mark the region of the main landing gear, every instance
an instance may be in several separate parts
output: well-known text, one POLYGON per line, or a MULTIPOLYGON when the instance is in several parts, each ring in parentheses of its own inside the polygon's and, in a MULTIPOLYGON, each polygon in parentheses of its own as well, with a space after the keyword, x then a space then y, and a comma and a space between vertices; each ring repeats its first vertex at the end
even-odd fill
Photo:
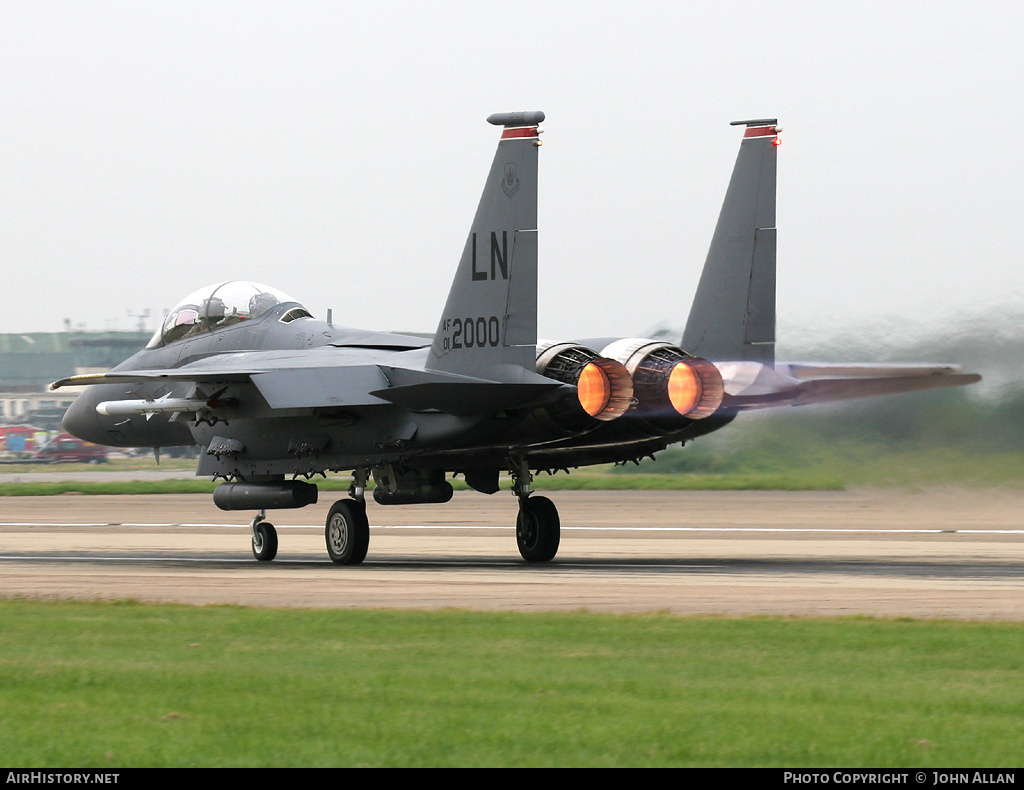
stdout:
POLYGON ((365 500, 365 487, 369 474, 369 469, 356 469, 353 482, 349 489, 350 498, 337 501, 330 510, 326 521, 325 532, 326 545, 329 556, 334 563, 342 565, 353 565, 360 564, 366 556, 369 540, 369 530, 365 500))
POLYGON ((519 500, 519 513, 516 525, 517 544, 521 555, 526 562, 547 562, 554 558, 559 546, 560 538, 560 520, 554 503, 545 496, 531 496, 530 484, 533 478, 525 461, 520 461, 513 471, 513 492, 519 500))
POLYGON ((545 562, 553 559, 559 546, 560 538, 560 521, 556 507, 550 499, 542 496, 520 499, 520 511, 517 519, 516 534, 518 548, 523 559, 529 562, 545 562))
MULTIPOLYGON (((521 555, 526 562, 537 563, 550 561, 556 555, 560 541, 560 520, 555 504, 545 496, 531 496, 530 484, 533 478, 525 462, 518 462, 513 470, 513 492, 519 500, 519 511, 516 523, 516 540, 521 555)), ((349 490, 350 498, 339 500, 330 509, 325 526, 325 539, 327 551, 332 561, 340 565, 356 565, 362 563, 368 553, 369 529, 364 493, 368 474, 360 470, 349 490)), ((261 509, 251 523, 253 556, 260 562, 269 562, 275 558, 278 548, 278 537, 276 529, 266 518, 266 511, 261 509)))
POLYGON ((348 499, 337 501, 332 507, 327 518, 325 530, 326 545, 329 556, 334 563, 344 565, 353 565, 361 563, 366 556, 369 540, 369 529, 364 500, 348 499))

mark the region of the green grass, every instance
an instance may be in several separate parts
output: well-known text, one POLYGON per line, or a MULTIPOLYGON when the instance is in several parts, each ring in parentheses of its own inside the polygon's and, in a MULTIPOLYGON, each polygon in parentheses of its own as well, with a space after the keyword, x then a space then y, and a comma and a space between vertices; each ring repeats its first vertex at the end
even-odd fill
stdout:
MULTIPOLYGON (((1019 486, 1024 484, 1024 452, 969 453, 958 449, 885 449, 873 444, 846 443, 837 446, 815 445, 756 447, 709 446, 675 447, 659 453, 656 461, 621 467, 601 467, 571 470, 571 474, 537 475, 532 487, 540 491, 583 490, 840 490, 852 486, 884 486, 925 487, 951 485, 992 486, 1019 486)), ((118 495, 141 494, 209 493, 217 486, 208 479, 184 477, 164 480, 111 481, 87 480, 36 482, 28 472, 19 482, 0 482, 0 496, 39 496, 69 493, 118 495)), ((322 491, 347 491, 352 478, 344 474, 312 478, 322 491)), ((461 479, 450 480, 456 491, 468 488, 461 479)), ((501 487, 509 488, 507 479, 501 487)))
POLYGON ((20 482, 0 483, 0 496, 51 496, 72 493, 102 495, 161 494, 180 494, 211 493, 217 485, 206 479, 174 479, 155 481, 84 481, 20 482))
POLYGON ((0 763, 22 767, 239 766, 735 766, 1010 767, 1019 765, 1024 732, 1023 624, 869 619, 692 618, 663 615, 544 614, 263 609, 10 601, 0 603, 0 763))
POLYGON ((732 481, 749 480, 779 481, 778 488, 806 489, 861 486, 925 487, 951 485, 984 487, 1003 486, 1018 487, 1024 484, 1024 451, 974 453, 958 448, 885 448, 873 443, 844 442, 835 445, 805 442, 788 446, 782 442, 769 446, 741 443, 736 446, 710 439, 705 445, 669 448, 658 455, 655 461, 646 460, 638 466, 617 467, 612 471, 619 476, 681 476, 697 481, 720 479, 732 481))
POLYGON ((158 464, 153 455, 132 458, 115 456, 106 463, 100 464, 78 463, 42 464, 34 463, 16 463, 6 462, 0 465, 0 473, 11 474, 26 474, 30 476, 36 473, 63 472, 158 471, 177 470, 189 472, 195 471, 197 460, 191 459, 163 458, 158 464))
MULTIPOLYGON (((840 490, 844 487, 840 478, 810 470, 793 473, 696 474, 659 474, 615 475, 603 469, 596 471, 575 471, 570 475, 538 475, 532 487, 541 491, 584 490, 840 490)), ((71 493, 101 495, 168 494, 195 494, 212 493, 217 484, 207 479, 184 478, 152 481, 100 481, 78 480, 39 482, 29 480, 16 482, 0 482, 0 496, 47 496, 71 493)), ((333 475, 326 478, 312 479, 322 491, 347 491, 352 479, 345 475, 333 475)), ((467 490, 467 485, 460 479, 451 479, 451 483, 456 490, 467 490)), ((504 480, 502 487, 510 490, 510 481, 504 480)))
POLYGON ((842 490, 844 485, 841 479, 827 472, 823 473, 813 470, 769 472, 705 473, 646 473, 618 474, 606 469, 595 472, 574 472, 570 475, 537 476, 531 487, 545 491, 572 490, 842 490))

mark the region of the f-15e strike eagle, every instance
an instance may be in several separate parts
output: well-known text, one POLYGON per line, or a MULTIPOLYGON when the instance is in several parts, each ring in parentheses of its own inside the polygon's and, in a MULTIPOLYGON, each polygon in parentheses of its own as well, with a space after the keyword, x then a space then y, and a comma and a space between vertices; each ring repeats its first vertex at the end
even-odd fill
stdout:
POLYGON ((64 417, 63 428, 84 440, 118 447, 202 446, 197 475, 221 479, 213 500, 222 510, 253 510, 252 549, 257 561, 273 560, 279 540, 265 510, 316 504, 319 490, 309 479, 330 472, 351 472, 349 496, 333 504, 326 519, 326 550, 336 564, 363 562, 370 540, 364 493, 372 476, 374 501, 382 505, 447 502, 454 492, 445 474, 461 475, 476 492, 494 494, 505 471, 520 505, 515 533, 522 558, 533 563, 552 560, 559 546, 560 524, 556 507, 547 497, 530 495, 533 472, 633 460, 720 429, 746 410, 969 384, 981 378, 944 365, 891 366, 782 364, 775 361, 776 167, 779 128, 775 119, 739 121, 744 137, 680 345, 640 337, 537 342, 537 183, 542 111, 492 114, 487 120, 503 130, 448 298, 432 339, 344 328, 314 318, 303 306, 276 289, 249 282, 225 282, 196 291, 173 308, 146 348, 106 374, 72 376, 50 386, 93 385, 77 398, 64 417))

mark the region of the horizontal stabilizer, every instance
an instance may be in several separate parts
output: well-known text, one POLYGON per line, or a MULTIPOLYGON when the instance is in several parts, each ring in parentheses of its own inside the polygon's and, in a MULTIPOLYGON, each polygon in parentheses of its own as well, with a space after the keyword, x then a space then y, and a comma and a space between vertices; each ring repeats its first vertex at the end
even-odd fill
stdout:
POLYGON ((733 412, 787 405, 797 406, 940 388, 969 385, 982 379, 978 374, 964 374, 959 367, 950 365, 916 364, 894 365, 859 364, 779 364, 773 367, 751 362, 732 362, 717 364, 727 394, 721 410, 733 412))
POLYGON ((805 380, 863 378, 914 378, 932 375, 947 375, 961 372, 961 368, 955 365, 941 364, 910 364, 888 365, 872 363, 848 363, 844 364, 826 363, 780 363, 775 366, 776 370, 797 379, 805 380))
POLYGON ((961 374, 939 374, 916 377, 899 376, 895 377, 848 379, 821 379, 808 382, 803 385, 799 394, 792 404, 796 406, 817 403, 831 402, 872 396, 898 394, 924 390, 968 385, 980 381, 981 376, 976 374, 961 374))

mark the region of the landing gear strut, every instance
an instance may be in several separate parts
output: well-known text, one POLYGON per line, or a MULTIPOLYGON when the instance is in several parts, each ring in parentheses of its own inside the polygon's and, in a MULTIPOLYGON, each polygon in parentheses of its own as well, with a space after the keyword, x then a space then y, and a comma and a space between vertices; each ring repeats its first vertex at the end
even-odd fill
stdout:
POLYGON ((550 499, 542 496, 531 496, 530 483, 533 477, 525 460, 519 460, 513 468, 513 492, 519 500, 519 513, 516 525, 517 544, 521 555, 526 562, 547 562, 554 558, 558 550, 560 539, 560 521, 556 507, 550 499))
POLYGON ((252 536, 252 549, 254 557, 260 562, 269 562, 275 558, 278 548, 278 538, 275 526, 266 520, 265 510, 260 510, 251 522, 252 536))

